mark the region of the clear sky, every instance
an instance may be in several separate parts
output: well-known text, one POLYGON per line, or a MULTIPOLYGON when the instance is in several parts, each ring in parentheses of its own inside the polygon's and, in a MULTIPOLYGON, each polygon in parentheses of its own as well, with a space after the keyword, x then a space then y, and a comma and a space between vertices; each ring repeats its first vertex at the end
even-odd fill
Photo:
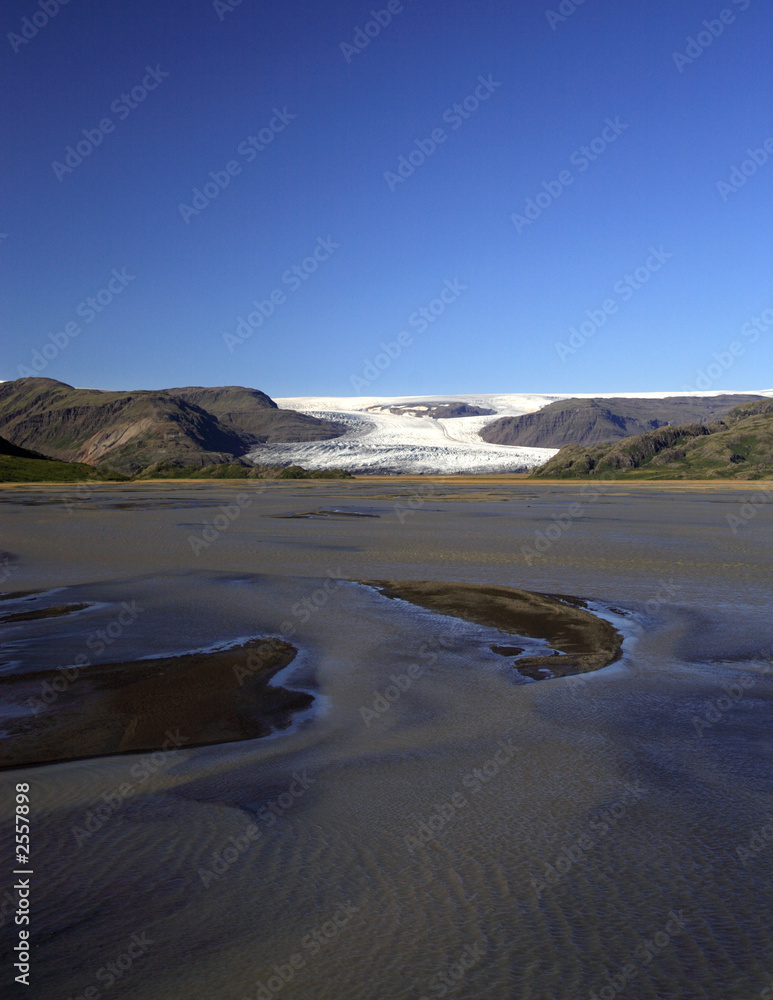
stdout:
POLYGON ((3 156, 0 210, 1 379, 38 372, 80 386, 120 389, 243 383, 275 396, 492 392, 569 392, 771 388, 773 305, 771 211, 773 207, 772 6, 764 0, 605 0, 460 3, 456 0, 345 0, 328 4, 267 0, 4 0, 0 11, 3 156))

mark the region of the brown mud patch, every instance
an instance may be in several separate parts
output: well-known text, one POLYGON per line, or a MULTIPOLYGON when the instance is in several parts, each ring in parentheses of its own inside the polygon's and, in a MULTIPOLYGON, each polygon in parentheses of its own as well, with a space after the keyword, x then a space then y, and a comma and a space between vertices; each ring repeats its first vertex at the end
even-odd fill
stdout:
MULTIPOLYGON (((583 599, 562 595, 543 594, 512 588, 475 584, 413 581, 394 581, 380 582, 364 581, 387 597, 401 599, 436 612, 519 636, 546 640, 555 651, 552 655, 519 657, 513 664, 521 674, 535 680, 585 673, 600 669, 618 660, 622 654, 622 636, 612 625, 586 610, 583 599)), ((507 647, 497 647, 496 653, 507 647)))
POLYGON ((8 614, 0 616, 0 624, 23 622, 40 620, 65 616, 74 612, 82 610, 91 606, 89 603, 74 603, 72 604, 64 604, 28 611, 8 614))
POLYGON ((95 665, 8 676, 5 680, 5 694, 24 705, 38 708, 33 714, 4 720, 5 735, 0 746, 0 769, 132 752, 167 749, 171 746, 191 747, 254 739, 290 724, 292 713, 308 707, 314 698, 308 693, 269 686, 270 678, 293 661, 297 651, 292 645, 275 638, 252 640, 241 646, 219 651, 194 652, 176 656, 95 665))

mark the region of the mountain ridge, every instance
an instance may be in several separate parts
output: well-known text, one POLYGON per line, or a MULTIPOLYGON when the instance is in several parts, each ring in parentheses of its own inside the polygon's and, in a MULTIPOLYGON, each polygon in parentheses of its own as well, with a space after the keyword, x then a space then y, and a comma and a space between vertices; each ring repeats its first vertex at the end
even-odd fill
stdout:
POLYGON ((90 480, 104 481, 125 479, 125 477, 108 469, 96 469, 88 464, 63 462, 49 458, 41 453, 17 446, 0 436, 0 482, 28 483, 39 482, 80 482, 90 480))
POLYGON ((726 478, 751 480, 773 478, 773 399, 764 398, 737 406, 722 419, 706 424, 695 423, 663 427, 616 441, 599 444, 590 447, 566 446, 544 464, 532 472, 530 478, 661 479, 709 479, 726 478))
POLYGON ((751 400, 762 398, 747 394, 721 394, 707 397, 676 396, 656 398, 602 397, 581 398, 575 397, 550 403, 539 410, 516 417, 504 417, 486 424, 479 432, 482 439, 489 443, 509 446, 559 448, 569 445, 588 446, 621 439, 669 425, 697 422, 701 423, 722 418, 735 407, 751 400))
POLYGON ((266 443, 322 440, 340 435, 344 429, 333 422, 279 408, 265 393, 244 387, 187 387, 169 390, 113 391, 77 388, 50 378, 34 377, 0 383, 0 433, 15 446, 33 450, 60 461, 91 464, 108 463, 120 472, 131 473, 158 461, 178 461, 188 465, 203 465, 229 462, 266 443))

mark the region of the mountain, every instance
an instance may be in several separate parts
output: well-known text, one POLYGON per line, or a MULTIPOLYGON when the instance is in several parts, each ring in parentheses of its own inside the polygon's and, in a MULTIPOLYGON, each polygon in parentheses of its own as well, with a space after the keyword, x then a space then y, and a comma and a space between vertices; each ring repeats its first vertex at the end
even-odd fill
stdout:
POLYGON ((2 437, 0 437, 0 456, 36 460, 48 460, 45 456, 37 452, 16 446, 2 437))
POLYGON ((532 478, 661 479, 697 479, 720 478, 751 479, 773 478, 773 399, 762 399, 736 407, 722 419, 708 424, 694 423, 664 427, 612 443, 596 445, 590 448, 568 446, 532 473, 532 478))
MULTIPOLYGON (((354 474, 410 475, 491 474, 526 473, 545 462, 557 452, 557 448, 505 445, 486 441, 480 434, 481 429, 505 418, 516 418, 547 409, 551 404, 569 401, 569 395, 523 393, 457 394, 400 397, 389 396, 327 397, 288 397, 276 400, 279 405, 346 425, 346 433, 334 439, 290 445, 266 445, 250 456, 253 461, 268 465, 298 464, 308 469, 343 468, 354 474), (446 406, 458 411, 465 407, 466 415, 429 417, 437 408, 446 406)), ((738 394, 738 401, 773 396, 773 389, 753 394, 738 394)), ((712 411, 702 406, 711 396, 695 394, 690 400, 701 405, 701 414, 712 411)), ((634 402, 649 409, 653 401, 637 397, 634 402)), ((622 393, 610 393, 608 398, 620 401, 622 393)), ((687 416, 677 422, 687 422, 695 417, 687 416)), ((652 393, 656 401, 664 394, 652 393)))
POLYGON ((561 448, 567 445, 591 445, 618 440, 669 425, 705 422, 720 419, 737 406, 751 399, 762 398, 745 394, 699 397, 566 399, 551 403, 536 412, 514 417, 505 417, 487 424, 479 432, 484 441, 494 444, 526 447, 561 448))
POLYGON ((216 417, 222 426, 236 433, 250 445, 302 442, 324 440, 339 436, 345 432, 345 426, 286 409, 279 409, 274 401, 258 390, 234 386, 209 388, 199 387, 173 388, 164 391, 169 394, 201 408, 216 417))
POLYGON ((30 448, 61 461, 94 464, 107 462, 119 471, 131 473, 158 461, 177 462, 198 466, 232 461, 266 442, 313 441, 338 436, 343 429, 332 422, 278 408, 265 393, 241 387, 204 388, 200 387, 153 391, 109 391, 78 389, 58 381, 40 377, 19 379, 0 384, 0 432, 12 443, 23 448, 30 448))
MULTIPOLYGON (((639 428, 668 431, 667 421, 674 425, 697 424, 701 435, 712 420, 728 420, 730 403, 773 397, 773 390, 754 395, 699 396, 646 399, 613 395, 585 400, 527 393, 454 395, 415 397, 299 397, 274 400, 256 389, 238 386, 213 387, 189 386, 156 391, 114 392, 80 389, 50 379, 30 378, 0 384, 0 434, 15 445, 63 460, 101 464, 134 477, 143 469, 152 478, 191 475, 191 468, 219 467, 207 476, 237 476, 268 475, 260 470, 302 466, 305 470, 393 475, 504 474, 528 472, 555 456, 557 448, 487 442, 485 428, 526 424, 555 442, 581 435, 611 433, 620 441, 626 432, 640 433, 639 428)), ((741 474, 760 462, 734 466, 741 474)))
POLYGON ((494 414, 494 410, 464 403, 446 402, 448 403, 419 403, 399 404, 388 406, 375 405, 368 407, 368 411, 376 413, 387 412, 399 416, 427 417, 433 419, 451 419, 476 416, 486 416, 494 414))
POLYGON ((60 462, 46 457, 36 452, 16 446, 0 436, 0 482, 73 482, 89 480, 123 479, 123 477, 108 470, 97 470, 85 464, 60 462))

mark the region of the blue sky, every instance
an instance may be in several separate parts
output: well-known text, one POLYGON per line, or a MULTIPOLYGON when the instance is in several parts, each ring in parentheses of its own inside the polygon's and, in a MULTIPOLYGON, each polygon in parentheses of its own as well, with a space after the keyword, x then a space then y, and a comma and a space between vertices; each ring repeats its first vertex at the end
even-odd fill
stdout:
POLYGON ((1 379, 33 371, 77 385, 116 389, 244 383, 275 396, 492 392, 571 392, 770 388, 773 327, 770 236, 773 180, 770 40, 773 10, 761 0, 524 3, 399 0, 316 5, 268 0, 110 0, 5 0, 0 18, 4 142, 0 207, 1 379))

